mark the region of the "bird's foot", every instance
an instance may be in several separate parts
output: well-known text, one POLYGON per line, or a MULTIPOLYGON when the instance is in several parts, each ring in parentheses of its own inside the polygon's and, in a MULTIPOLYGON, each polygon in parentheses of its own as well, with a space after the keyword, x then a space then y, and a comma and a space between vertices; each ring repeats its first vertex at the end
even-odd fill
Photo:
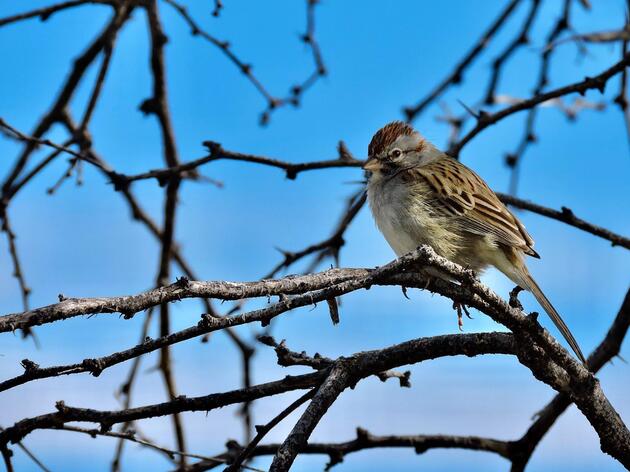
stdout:
POLYGON ((454 301, 453 304, 453 309, 455 309, 457 313, 458 321, 458 327, 460 331, 463 331, 463 314, 465 314, 469 319, 473 319, 469 312, 467 307, 462 303, 458 301, 454 301))

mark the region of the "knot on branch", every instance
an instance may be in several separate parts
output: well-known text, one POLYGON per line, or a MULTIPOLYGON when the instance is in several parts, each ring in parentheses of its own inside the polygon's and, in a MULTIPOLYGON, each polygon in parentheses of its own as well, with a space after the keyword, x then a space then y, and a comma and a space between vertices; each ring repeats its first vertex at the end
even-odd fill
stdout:
POLYGON ((182 276, 178 278, 177 277, 175 284, 177 287, 182 288, 186 288, 189 286, 190 282, 190 281, 186 276, 182 276))
POLYGON ((169 41, 169 40, 168 36, 164 33, 160 31, 155 35, 156 41, 156 45, 160 47, 166 45, 169 41))
POLYGON ((579 377, 571 376, 570 379, 570 387, 572 395, 579 396, 585 396, 592 395, 593 391, 596 389, 600 382, 592 373, 588 372, 587 375, 579 377))
POLYGON ((100 427, 99 429, 100 433, 106 433, 110 431, 112 427, 112 423, 107 421, 103 421, 100 423, 100 427))
POLYGON ((139 105, 138 109, 146 116, 153 114, 159 114, 159 100, 154 97, 146 99, 139 105))
POLYGON ((210 329, 216 326, 217 322, 217 317, 209 313, 204 313, 202 314, 201 315, 201 319, 198 323, 198 327, 205 329, 210 329))
POLYGON ((621 93, 612 101, 616 104, 624 111, 627 109, 628 105, 628 101, 623 93, 621 93))
POLYGON ((286 178, 290 180, 295 180, 297 177, 298 172, 297 171, 295 167, 291 166, 286 169, 286 178))
POLYGON ((562 208, 561 206, 561 216, 564 222, 565 221, 571 221, 575 219, 575 216, 572 210, 568 208, 563 206, 562 208))
POLYGON ((343 462, 344 458, 344 453, 340 450, 332 450, 328 452, 328 454, 330 459, 328 463, 326 465, 324 471, 330 471, 334 466, 339 464, 343 462))
POLYGON ((236 455, 236 454, 240 453, 243 449, 243 448, 238 441, 231 439, 230 439, 226 441, 225 446, 230 456, 236 455))
POLYGON ((509 292, 509 306, 516 309, 523 310, 523 306, 522 305, 518 299, 518 294, 525 289, 519 286, 515 286, 513 290, 509 292))
POLYGON ((113 184, 115 191, 123 191, 129 188, 130 183, 128 178, 124 175, 114 171, 108 173, 109 178, 112 185, 113 184))
POLYGON ((211 158, 218 158, 222 148, 220 143, 213 141, 207 140, 202 143, 207 149, 210 154, 211 158))
POLYGON ((33 373, 39 369, 39 365, 36 363, 26 358, 21 361, 21 365, 25 370, 25 374, 33 373))
POLYGON ((370 432, 365 429, 361 427, 357 427, 356 430, 356 436, 357 441, 361 442, 365 442, 369 440, 370 436, 370 432))
POLYGON ((103 361, 100 359, 84 359, 81 365, 95 377, 97 377, 101 374, 105 367, 103 361))
POLYGON ((509 153, 505 155, 505 163, 508 168, 513 169, 516 165, 518 161, 518 159, 517 155, 510 153, 509 153))
POLYGON ((277 358, 278 365, 285 367, 296 365, 303 365, 308 366, 316 370, 320 370, 329 367, 333 362, 331 359, 324 357, 317 353, 312 357, 308 356, 305 350, 299 353, 292 351, 287 347, 284 339, 278 344, 273 337, 269 335, 260 335, 257 339, 261 343, 274 348, 277 358))

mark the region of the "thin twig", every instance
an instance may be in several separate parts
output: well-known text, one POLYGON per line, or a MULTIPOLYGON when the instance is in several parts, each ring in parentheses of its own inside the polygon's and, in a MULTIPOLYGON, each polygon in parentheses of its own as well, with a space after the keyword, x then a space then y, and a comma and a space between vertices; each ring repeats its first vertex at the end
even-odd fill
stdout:
POLYGON ((626 53, 622 60, 612 66, 594 77, 588 77, 581 81, 544 93, 537 95, 512 106, 503 109, 494 113, 486 113, 480 114, 475 127, 468 132, 459 142, 449 149, 448 153, 453 156, 457 156, 463 147, 482 131, 488 127, 513 114, 536 106, 539 104, 555 98, 574 93, 584 94, 587 90, 596 89, 603 92, 607 82, 610 78, 620 73, 630 65, 630 53, 626 53))
POLYGON ((511 0, 506 7, 484 33, 482 36, 456 66, 452 72, 444 79, 424 98, 416 105, 404 108, 403 111, 408 121, 412 121, 418 117, 428 105, 432 103, 442 95, 449 86, 459 84, 463 79, 463 74, 468 67, 487 46, 497 32, 509 18, 518 4, 520 0, 511 0))

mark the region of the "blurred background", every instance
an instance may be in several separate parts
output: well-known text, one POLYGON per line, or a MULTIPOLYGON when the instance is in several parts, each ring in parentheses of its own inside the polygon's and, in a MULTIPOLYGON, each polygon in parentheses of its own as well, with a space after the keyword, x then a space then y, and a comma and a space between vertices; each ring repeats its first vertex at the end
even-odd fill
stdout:
MULTIPOLYGON (((364 158, 370 138, 385 122, 404 118, 402 107, 416 103, 449 73, 505 5, 505 1, 323 1, 316 9, 316 35, 329 73, 304 94, 300 108, 285 107, 273 112, 269 125, 260 127, 259 116, 267 104, 256 90, 218 50, 193 35, 171 6, 159 3, 169 42, 166 49, 168 91, 179 154, 184 162, 206 155, 202 140, 218 141, 227 149, 298 162, 335 158, 341 138, 357 158, 364 158)), ((328 237, 363 175, 361 169, 331 169, 303 173, 289 181, 280 170, 252 164, 220 161, 201 167, 201 173, 224 183, 223 189, 207 183, 186 181, 181 192, 176 239, 200 279, 257 280, 282 259, 276 248, 297 250, 328 237)), ((82 187, 70 179, 51 196, 46 192, 68 168, 65 156, 48 167, 12 203, 10 212, 27 282, 32 287, 31 306, 54 304, 59 293, 75 297, 133 294, 154 286, 161 246, 145 229, 130 218, 128 207, 102 175, 87 165, 82 187)), ((460 434, 517 440, 537 413, 555 394, 512 357, 484 356, 476 358, 446 358, 410 367, 412 389, 370 378, 343 394, 315 430, 312 441, 353 440, 358 425, 376 434, 460 434)), ((626 127, 619 108, 609 104, 604 110, 582 110, 573 122, 557 107, 540 107, 536 129, 538 141, 528 148, 521 167, 518 196, 554 208, 569 207, 581 218, 624 235, 630 234, 630 158, 626 127)), ((586 353, 602 340, 629 286, 630 253, 601 239, 533 213, 519 212, 543 259, 530 261, 530 270, 561 313, 586 353)), ((397 288, 376 287, 342 297, 340 324, 332 327, 325 304, 288 313, 274 320, 270 329, 276 339, 286 339, 290 348, 333 357, 381 347, 418 337, 457 332, 457 320, 449 300, 413 289, 406 300, 397 288)), ((44 23, 36 19, 0 27, 0 116, 21 130, 30 131, 51 104, 73 60, 111 17, 108 6, 90 5, 58 13, 44 23)), ((119 173, 136 173, 163 166, 161 140, 155 118, 140 114, 137 106, 152 93, 146 18, 139 10, 121 31, 91 128, 95 148, 119 173)), ((305 28, 306 4, 290 0, 267 2, 227 0, 219 18, 211 17, 211 1, 188 1, 189 12, 215 36, 226 39, 273 93, 282 96, 313 69, 310 51, 299 39, 305 28)), ((70 363, 124 349, 137 343, 142 316, 126 321, 114 314, 54 323, 36 329, 40 347, 18 335, 3 334, 0 350, 0 376, 4 379, 24 372, 19 361, 27 357, 43 366, 70 363)), ((121 408, 115 394, 129 369, 128 363, 105 370, 98 379, 86 374, 36 381, 1 394, 0 425, 6 427, 23 418, 52 411, 58 399, 70 405, 107 409, 121 408)), ((203 344, 197 339, 173 347, 174 368, 179 392, 191 397, 240 387, 240 358, 232 343, 220 332, 203 344)), ((557 422, 535 452, 528 470, 618 471, 623 467, 600 451, 597 435, 573 405, 557 422)), ((444 114, 440 101, 458 116, 465 112, 457 100, 474 107, 482 99, 493 61, 520 28, 530 4, 524 0, 484 53, 466 73, 462 85, 454 87, 414 122, 417 130, 445 149, 451 128, 436 117, 444 114)), ((411 450, 378 449, 349 455, 335 470, 504 471, 510 463, 490 453, 435 449, 418 456, 411 450)), ((65 432, 36 431, 24 441, 54 471, 109 470, 117 441, 65 432)), ((498 191, 508 191, 510 172, 503 157, 518 145, 526 114, 518 113, 485 131, 464 148, 460 158, 498 191)), ((500 94, 527 98, 535 87, 543 41, 560 14, 563 1, 543 2, 527 44, 508 60, 497 89, 500 94)), ((620 44, 589 45, 586 53, 570 42, 557 46, 551 66, 549 88, 559 87, 599 73, 620 59, 620 44)), ((222 452, 227 438, 244 439, 236 407, 183 415, 190 451, 211 454, 222 452)), ((345 267, 373 267, 395 258, 364 207, 347 232, 339 263, 345 267)), ((625 1, 594 2, 590 11, 575 2, 570 22, 578 33, 616 29, 625 23, 625 1)), ((599 374, 605 392, 623 418, 630 418, 630 367, 617 358, 599 374)), ((143 359, 133 406, 166 400, 154 353, 143 359)), ((4 239, 0 248, 0 313, 22 312, 20 294, 4 239)), ((127 444, 122 470, 167 470, 173 465, 161 455, 134 444, 127 444)), ((253 382, 259 383, 304 371, 277 367, 273 350, 261 345, 254 356, 253 382)), ((140 201, 156 220, 162 219, 163 190, 151 179, 132 185, 140 201)), ((195 324, 204 308, 195 300, 172 305, 172 326, 176 331, 195 324)), ((300 393, 259 400, 253 407, 254 423, 267 422, 300 393)), ((174 446, 170 419, 142 421, 142 432, 160 444, 174 446)), ((84 110, 99 64, 90 68, 70 106, 76 115, 84 110)), ((22 145, 0 137, 0 171, 8 172, 22 145)), ((503 330, 488 317, 473 310, 473 319, 464 319, 465 332, 503 330)), ((0 18, 51 3, 46 1, 1 2, 0 18)), ((498 272, 489 271, 482 279, 504 298, 514 286, 498 272)), ((294 470, 322 470, 329 457, 299 455, 294 470)), ((609 82, 605 97, 594 91, 586 94, 587 101, 610 103, 620 87, 618 76, 609 82)), ((298 417, 294 414, 271 432, 266 440, 282 441, 298 417)), ((36 470, 36 466, 15 447, 16 470, 36 470)), ((242 326, 238 332, 252 343, 261 326, 242 326)), ((532 296, 520 296, 527 310, 540 310, 532 296)), ((49 138, 63 142, 66 133, 55 127, 49 138)), ((251 465, 267 468, 271 457, 257 458, 251 465)), ((307 261, 290 269, 293 274, 308 267, 307 261)), ((247 303, 247 309, 267 304, 264 300, 247 303)), ((539 320, 557 336, 547 317, 539 320)))

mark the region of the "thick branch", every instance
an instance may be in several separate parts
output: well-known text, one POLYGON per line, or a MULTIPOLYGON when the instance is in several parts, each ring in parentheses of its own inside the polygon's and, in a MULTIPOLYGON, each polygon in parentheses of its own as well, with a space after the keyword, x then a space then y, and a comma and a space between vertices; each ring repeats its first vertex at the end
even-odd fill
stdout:
MULTIPOLYGON (((513 442, 512 472, 518 472, 523 471, 535 449, 542 439, 559 417, 569 406, 572 402, 566 394, 559 394, 541 410, 536 420, 519 440, 513 442)), ((608 362, 619 353, 621 345, 630 326, 630 289, 629 289, 619 310, 617 315, 604 339, 588 358, 589 369, 593 372, 597 372, 608 362)))

